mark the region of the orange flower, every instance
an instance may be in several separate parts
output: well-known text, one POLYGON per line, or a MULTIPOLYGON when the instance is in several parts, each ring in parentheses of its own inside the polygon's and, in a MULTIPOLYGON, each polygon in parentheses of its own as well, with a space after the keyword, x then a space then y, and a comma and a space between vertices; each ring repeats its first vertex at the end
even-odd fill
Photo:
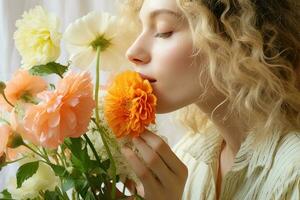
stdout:
POLYGON ((14 132, 12 128, 7 124, 3 124, 0 124, 0 157, 5 158, 5 160, 10 161, 18 157, 18 154, 22 152, 25 152, 26 148, 24 146, 20 146, 16 148, 10 148, 10 146, 14 139, 18 137, 14 132))
POLYGON ((4 124, 0 124, 0 157, 2 157, 4 153, 5 155, 7 151, 8 146, 7 148, 9 142, 11 139, 13 135, 13 133, 11 127, 9 125, 2 123, 4 124))
POLYGON ((147 80, 143 80, 139 74, 135 72, 127 71, 116 76, 116 77, 110 88, 108 89, 107 94, 104 105, 104 114, 107 121, 110 127, 116 135, 117 139, 118 138, 129 135, 132 137, 136 137, 145 131, 145 127, 155 122, 155 116, 157 99, 153 92, 150 82, 147 80))
POLYGON ((33 143, 41 145, 48 148, 56 148, 68 137, 79 137, 86 132, 95 104, 93 97, 93 88, 91 75, 87 72, 77 74, 69 73, 59 82, 56 90, 44 92, 37 96, 43 100, 38 105, 34 105, 26 111, 24 119, 24 124, 26 131, 24 135, 23 133, 24 138, 31 140, 33 143))
MULTIPOLYGON (((30 75, 27 70, 20 70, 15 73, 15 74, 11 80, 7 82, 4 92, 8 100, 13 104, 14 104, 19 100, 27 95, 34 97, 37 93, 39 93, 47 88, 47 83, 42 78, 35 76, 30 75)), ((11 111, 12 107, 8 104, 7 103, 1 95, 0 100, 0 107, 6 109, 4 110, 11 111)))

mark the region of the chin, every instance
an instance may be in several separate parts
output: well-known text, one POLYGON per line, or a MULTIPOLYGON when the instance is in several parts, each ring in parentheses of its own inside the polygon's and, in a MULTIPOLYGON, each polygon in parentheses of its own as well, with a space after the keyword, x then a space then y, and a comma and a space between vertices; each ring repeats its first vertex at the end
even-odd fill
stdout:
POLYGON ((170 104, 165 103, 167 104, 163 104, 158 102, 157 104, 156 111, 157 114, 164 114, 172 112, 178 110, 176 109, 180 109, 180 107, 173 106, 169 103, 170 104))

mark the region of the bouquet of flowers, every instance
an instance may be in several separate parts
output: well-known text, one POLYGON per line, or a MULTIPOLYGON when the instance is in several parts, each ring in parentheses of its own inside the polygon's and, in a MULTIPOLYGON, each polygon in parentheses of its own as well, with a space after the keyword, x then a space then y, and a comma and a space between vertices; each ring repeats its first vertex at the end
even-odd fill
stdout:
MULTIPOLYGON (((37 5, 34 9, 24 13, 22 18, 16 22, 17 30, 14 35, 15 43, 22 58, 21 67, 8 82, 0 82, 0 108, 1 112, 0 121, 0 169, 12 163, 18 163, 19 168, 7 187, 0 195, 0 198, 11 199, 125 199, 125 185, 121 197, 116 197, 117 191, 116 184, 129 179, 140 182, 119 150, 124 145, 132 147, 131 139, 138 136, 155 123, 155 113, 156 99, 148 80, 143 80, 138 73, 131 71, 124 71, 115 76, 105 88, 100 87, 100 63, 104 70, 115 70, 124 63, 124 53, 130 42, 130 32, 125 32, 126 28, 121 28, 126 24, 116 17, 106 13, 92 12, 69 25, 64 34, 60 34, 58 18, 37 5), (66 48, 70 55, 70 59, 66 65, 57 62, 61 48, 61 39, 65 42, 66 48), (90 66, 96 66, 96 82, 94 87, 91 75, 87 70, 90 66), (54 84, 46 81, 43 76, 58 75, 58 81, 54 84), (71 69, 73 65, 82 68, 78 73, 71 69)), ((143 198, 136 194, 136 198, 143 198)))

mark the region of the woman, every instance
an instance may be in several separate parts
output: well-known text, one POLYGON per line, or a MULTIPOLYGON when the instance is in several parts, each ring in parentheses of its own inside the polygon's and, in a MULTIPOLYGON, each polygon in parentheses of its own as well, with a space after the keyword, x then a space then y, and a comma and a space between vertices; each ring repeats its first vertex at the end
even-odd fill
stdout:
POLYGON ((153 133, 147 131, 134 141, 144 160, 139 159, 131 150, 123 148, 123 152, 142 181, 141 195, 147 200, 183 199, 187 200, 212 199, 300 199, 300 96, 299 87, 300 39, 300 0, 282 0, 265 1, 261 0, 146 0, 129 0, 124 3, 124 16, 130 17, 140 29, 137 38, 127 52, 127 56, 141 75, 150 80, 158 99, 157 113, 165 113, 185 107, 186 111, 182 114, 184 121, 192 130, 174 147, 174 154, 169 146, 153 133))

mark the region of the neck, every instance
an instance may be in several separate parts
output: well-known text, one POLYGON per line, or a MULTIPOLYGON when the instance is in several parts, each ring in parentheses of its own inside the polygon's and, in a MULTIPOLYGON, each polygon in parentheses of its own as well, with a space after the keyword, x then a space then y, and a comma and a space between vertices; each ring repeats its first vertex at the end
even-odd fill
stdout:
POLYGON ((219 132, 222 136, 225 141, 225 143, 226 147, 232 156, 235 157, 235 156, 239 150, 242 143, 246 137, 246 129, 240 118, 236 115, 232 113, 233 114, 227 114, 229 109, 228 108, 228 103, 226 103, 226 102, 221 105, 219 105, 222 101, 214 99, 215 100, 210 100, 205 103, 206 104, 200 103, 196 103, 201 110, 203 112, 207 115, 217 128, 219 132))

